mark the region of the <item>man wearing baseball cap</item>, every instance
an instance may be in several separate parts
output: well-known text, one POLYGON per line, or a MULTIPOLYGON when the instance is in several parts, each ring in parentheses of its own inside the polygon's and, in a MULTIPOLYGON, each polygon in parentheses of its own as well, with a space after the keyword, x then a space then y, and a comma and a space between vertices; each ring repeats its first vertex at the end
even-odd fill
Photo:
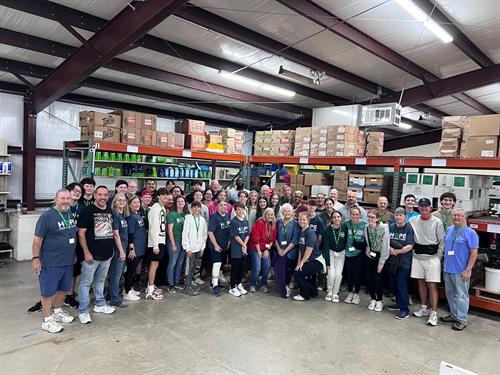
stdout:
POLYGON ((418 280, 418 286, 421 303, 421 309, 415 312, 413 315, 419 318, 429 316, 427 323, 430 326, 436 326, 438 321, 437 311, 438 297, 437 285, 441 280, 441 259, 443 255, 444 239, 444 228, 441 220, 432 215, 432 208, 431 201, 427 198, 421 198, 418 202, 418 208, 420 212, 420 216, 412 217, 409 222, 414 231, 414 237, 415 243, 413 249, 413 257, 412 262, 411 277, 418 280), (431 312, 427 308, 427 288, 429 289, 431 306, 431 312))

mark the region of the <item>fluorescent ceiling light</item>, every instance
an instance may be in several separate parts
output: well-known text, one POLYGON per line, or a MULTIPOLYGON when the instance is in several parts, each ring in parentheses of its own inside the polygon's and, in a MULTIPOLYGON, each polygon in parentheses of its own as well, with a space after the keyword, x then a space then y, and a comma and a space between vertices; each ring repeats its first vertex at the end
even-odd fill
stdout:
POLYGON ((297 94, 293 91, 281 88, 267 84, 235 74, 222 71, 219 71, 219 75, 224 78, 229 79, 248 85, 252 87, 259 88, 281 95, 289 97, 293 97, 297 94))
POLYGON ((398 127, 402 129, 408 130, 412 128, 412 125, 410 124, 404 123, 400 123, 399 122, 398 127))
POLYGON ((281 65, 278 72, 278 74, 290 79, 306 84, 313 84, 315 83, 313 79, 309 77, 300 74, 289 70, 284 69, 281 65))
POLYGON ((426 28, 433 33, 440 39, 445 43, 449 43, 453 41, 453 37, 437 23, 419 7, 411 0, 395 0, 399 5, 418 21, 423 23, 426 28))

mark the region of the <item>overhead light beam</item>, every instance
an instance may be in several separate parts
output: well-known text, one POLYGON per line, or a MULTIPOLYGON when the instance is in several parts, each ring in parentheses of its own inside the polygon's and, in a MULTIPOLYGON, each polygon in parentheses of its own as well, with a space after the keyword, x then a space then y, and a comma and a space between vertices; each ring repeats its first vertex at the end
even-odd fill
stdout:
POLYGON ((223 71, 219 71, 219 75, 224 78, 239 82, 255 88, 260 88, 265 90, 269 92, 273 92, 279 95, 282 95, 288 97, 292 97, 296 95, 296 92, 271 85, 236 74, 223 71))

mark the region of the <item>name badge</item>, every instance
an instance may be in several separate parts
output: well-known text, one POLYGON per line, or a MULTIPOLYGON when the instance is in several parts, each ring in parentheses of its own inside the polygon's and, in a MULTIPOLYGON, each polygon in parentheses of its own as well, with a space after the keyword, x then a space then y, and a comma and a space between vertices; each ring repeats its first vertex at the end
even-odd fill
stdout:
POLYGON ((271 248, 271 244, 267 243, 269 244, 266 244, 266 249, 270 249, 271 248))
POLYGON ((74 238, 70 238, 69 240, 69 244, 74 244, 75 243, 75 239, 74 238))
POLYGON ((448 256, 454 256, 454 251, 452 250, 450 251, 448 251, 448 256))
POLYGON ((356 250, 355 247, 349 247, 348 250, 349 251, 351 252, 356 250))
POLYGON ((372 251, 370 251, 369 255, 372 257, 376 257, 376 253, 372 251))
POLYGON ((281 241, 281 246, 286 246, 287 245, 287 241, 281 241))

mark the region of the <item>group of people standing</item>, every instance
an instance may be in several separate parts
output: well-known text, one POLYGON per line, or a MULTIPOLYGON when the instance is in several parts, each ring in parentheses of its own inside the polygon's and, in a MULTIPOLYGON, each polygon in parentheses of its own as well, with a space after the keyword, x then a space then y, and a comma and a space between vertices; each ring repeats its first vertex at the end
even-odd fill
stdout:
POLYGON ((235 297, 258 292, 269 293, 268 279, 272 268, 277 292, 283 298, 289 298, 294 287, 299 286, 294 301, 304 301, 317 297, 326 286, 325 301, 337 303, 343 279, 348 289, 344 303, 359 305, 361 285, 366 285, 370 296, 368 309, 379 312, 383 310, 383 289, 386 276, 397 300, 387 309, 399 311, 395 319, 406 319, 409 315, 408 278, 417 278, 421 305, 415 316, 428 318, 428 325, 437 326, 437 285, 441 280, 441 260, 444 253, 444 277, 451 314, 440 320, 452 323, 455 330, 462 330, 467 324, 468 284, 478 248, 477 234, 467 226, 463 209, 452 209, 457 199, 450 192, 442 195, 440 209, 433 213, 430 199, 405 196, 405 206, 389 212, 387 198, 381 197, 376 209, 365 210, 358 205, 355 192, 348 191, 346 204, 338 203, 338 192, 333 188, 328 197, 321 193, 304 202, 304 193, 285 187, 281 196, 265 185, 258 191, 245 191, 241 178, 227 193, 215 179, 205 191, 199 181, 193 182, 193 191, 186 195, 172 180, 156 190, 155 180, 148 180, 143 191, 138 192, 135 181, 117 180, 112 198, 106 186, 96 186, 94 179, 86 178, 79 183, 73 183, 57 192, 53 207, 42 214, 37 223, 33 245, 33 269, 39 275, 44 331, 58 332, 75 318, 62 309, 63 303, 79 309, 79 319, 82 324, 91 323, 89 290, 92 286, 95 299, 93 313, 111 314, 125 301, 139 301, 143 292, 145 299, 162 300, 165 293, 174 294, 181 291, 190 296, 198 295, 204 271, 213 296, 220 297, 227 283, 223 266, 230 266, 229 294, 235 297), (143 289, 140 282, 143 272, 148 276, 143 289), (430 310, 427 301, 427 289, 430 295, 430 310))

